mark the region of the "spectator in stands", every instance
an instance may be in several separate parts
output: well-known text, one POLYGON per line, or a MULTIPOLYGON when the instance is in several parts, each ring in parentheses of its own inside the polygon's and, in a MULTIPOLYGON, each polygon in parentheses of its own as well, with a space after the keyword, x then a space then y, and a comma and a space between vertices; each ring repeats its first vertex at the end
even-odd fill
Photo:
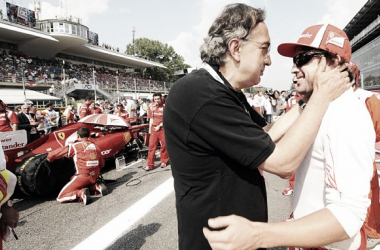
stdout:
POLYGON ((53 84, 49 89, 49 93, 52 97, 54 94, 55 88, 53 84))
POLYGON ((85 99, 85 101, 80 107, 78 113, 80 119, 81 119, 91 114, 90 107, 91 103, 93 103, 93 98, 89 96, 88 95, 85 99))
POLYGON ((8 21, 13 22, 17 22, 17 12, 16 5, 10 4, 11 5, 7 6, 7 11, 8 21))
POLYGON ((39 123, 34 115, 36 114, 30 113, 30 106, 26 104, 25 104, 21 106, 22 110, 23 111, 18 114, 19 125, 18 128, 20 130, 24 129, 27 133, 27 142, 30 143, 40 138, 37 129, 39 123))
POLYGON ((169 159, 166 148, 165 137, 163 123, 164 106, 161 93, 158 93, 153 94, 153 99, 154 103, 148 107, 149 131, 150 135, 149 142, 149 149, 148 154, 147 165, 142 169, 149 171, 155 168, 154 163, 155 158, 155 154, 157 147, 159 141, 161 145, 160 152, 160 157, 161 163, 160 167, 162 168, 166 167, 169 162, 169 159))
POLYGON ((15 131, 18 129, 18 123, 19 123, 17 115, 15 112, 7 109, 7 105, 1 100, 0 101, 0 132, 15 131))

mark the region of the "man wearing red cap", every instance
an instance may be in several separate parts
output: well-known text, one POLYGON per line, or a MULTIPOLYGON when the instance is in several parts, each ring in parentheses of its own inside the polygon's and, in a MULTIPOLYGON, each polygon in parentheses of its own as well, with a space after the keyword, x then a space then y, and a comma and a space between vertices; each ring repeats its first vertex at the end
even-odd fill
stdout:
POLYGON ((18 122, 19 124, 18 118, 16 113, 6 108, 7 107, 5 103, 1 100, 0 101, 0 132, 16 131, 18 128, 18 122))
MULTIPOLYGON (((371 187, 369 197, 371 200, 371 204, 368 209, 368 213, 366 219, 364 223, 364 229, 367 236, 367 248, 371 249, 380 243, 380 214, 379 191, 379 183, 377 170, 375 161, 373 167, 373 173, 371 183, 371 187)), ((360 74, 359 69, 356 64, 351 61, 349 67, 351 69, 354 76, 353 87, 355 95, 359 98, 360 102, 365 105, 372 119, 374 128, 376 135, 376 143, 380 141, 380 100, 375 96, 374 92, 369 91, 359 88, 359 78, 360 74)))
MULTIPOLYGON (((374 157, 374 149, 373 144, 375 136, 371 119, 367 111, 355 96, 352 89, 348 90, 329 104, 321 122, 315 139, 298 168, 296 172, 293 199, 293 216, 290 222, 270 223, 271 224, 253 222, 241 217, 235 216, 221 217, 209 220, 209 227, 219 230, 214 232, 204 227, 204 233, 211 246, 220 249, 255 249, 260 247, 295 246, 303 249, 323 247, 323 249, 366 249, 366 237, 362 228, 370 201, 368 197, 374 157)), ((279 44, 278 51, 282 56, 293 57, 294 64, 291 71, 297 79, 296 90, 305 97, 298 103, 303 111, 301 115, 308 110, 314 92, 319 90, 313 85, 318 78, 318 66, 321 61, 328 61, 325 70, 339 75, 339 66, 349 62, 351 58, 351 48, 347 35, 341 30, 331 25, 316 25, 308 28, 303 32, 297 43, 279 44)), ((274 171, 275 175, 281 173, 274 171)), ((285 135, 291 132, 290 129, 285 135)))

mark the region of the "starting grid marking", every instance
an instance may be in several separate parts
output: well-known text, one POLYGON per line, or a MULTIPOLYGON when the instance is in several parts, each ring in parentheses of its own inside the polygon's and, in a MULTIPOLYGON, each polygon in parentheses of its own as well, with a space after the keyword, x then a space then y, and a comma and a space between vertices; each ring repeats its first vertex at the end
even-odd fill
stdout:
POLYGON ((174 181, 172 177, 166 181, 148 194, 116 217, 109 222, 72 249, 73 250, 98 250, 105 249, 118 239, 120 237, 132 226, 171 193, 174 191, 174 181))

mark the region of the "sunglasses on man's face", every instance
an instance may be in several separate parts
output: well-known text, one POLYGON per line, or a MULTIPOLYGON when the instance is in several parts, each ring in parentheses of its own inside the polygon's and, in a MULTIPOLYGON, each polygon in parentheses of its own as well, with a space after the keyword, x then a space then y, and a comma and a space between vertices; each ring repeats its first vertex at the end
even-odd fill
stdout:
POLYGON ((299 68, 303 66, 309 62, 314 56, 326 56, 327 54, 327 52, 319 51, 308 51, 296 55, 293 59, 293 63, 299 68))

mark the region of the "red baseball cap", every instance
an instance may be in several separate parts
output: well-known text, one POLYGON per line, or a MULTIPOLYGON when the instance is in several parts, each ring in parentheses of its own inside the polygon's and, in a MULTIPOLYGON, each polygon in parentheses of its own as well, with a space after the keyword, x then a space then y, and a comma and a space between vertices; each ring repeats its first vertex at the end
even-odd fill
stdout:
POLYGON ((343 58, 347 62, 349 62, 351 58, 351 46, 348 37, 344 31, 330 24, 322 24, 309 27, 303 32, 297 42, 298 43, 283 43, 278 46, 278 53, 286 57, 294 57, 296 48, 300 46, 303 46, 315 49, 319 49, 327 51, 330 53, 338 55, 343 58))

